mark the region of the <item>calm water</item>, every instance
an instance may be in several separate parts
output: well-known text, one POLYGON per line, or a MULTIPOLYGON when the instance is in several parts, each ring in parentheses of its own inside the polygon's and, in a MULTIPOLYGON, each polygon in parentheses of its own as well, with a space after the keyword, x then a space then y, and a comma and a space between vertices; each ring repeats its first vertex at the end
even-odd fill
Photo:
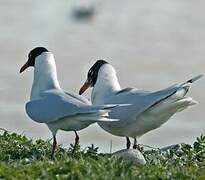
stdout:
MULTIPOLYGON (((36 123, 30 120, 26 115, 24 109, 24 104, 29 99, 33 73, 32 68, 20 76, 19 71, 21 66, 27 59, 27 52, 36 46, 45 46, 55 54, 59 79, 63 88, 69 91, 77 92, 86 77, 86 72, 96 59, 104 59, 110 62, 116 68, 122 87, 133 86, 150 90, 157 90, 168 86, 174 83, 184 81, 191 77, 204 72, 205 66, 205 20, 204 22, 205 13, 204 9, 205 1, 201 0, 197 1, 177 0, 136 1, 128 0, 106 0, 97 2, 97 15, 91 21, 85 22, 76 22, 70 18, 70 13, 73 8, 78 5, 76 1, 62 0, 46 0, 42 1, 22 0, 16 1, 8 0, 6 1, 0 0, 0 105, 0 127, 20 133, 24 133, 32 138, 50 138, 51 136, 45 125, 36 123)), ((168 122, 160 128, 149 133, 140 138, 139 142, 157 147, 182 142, 190 143, 194 141, 196 137, 205 132, 205 113, 204 109, 205 105, 205 79, 200 79, 193 87, 190 94, 195 99, 201 103, 199 105, 176 115, 168 122)), ((125 146, 124 139, 110 135, 102 130, 97 125, 93 125, 79 133, 81 137, 81 144, 85 147, 93 143, 97 146, 104 152, 110 151, 110 145, 112 140, 112 151, 121 148, 125 146)), ((58 142, 66 146, 74 141, 74 133, 70 132, 58 132, 58 142)), ((89 98, 90 92, 85 95, 89 98)))

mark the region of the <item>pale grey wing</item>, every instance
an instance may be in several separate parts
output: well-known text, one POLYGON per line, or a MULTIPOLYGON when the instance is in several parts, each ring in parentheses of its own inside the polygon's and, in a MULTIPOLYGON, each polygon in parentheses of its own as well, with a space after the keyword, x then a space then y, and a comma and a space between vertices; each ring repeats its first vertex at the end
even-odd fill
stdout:
POLYGON ((101 107, 97 107, 84 104, 77 101, 76 100, 76 99, 71 97, 60 91, 55 90, 52 90, 42 93, 42 98, 40 99, 31 101, 26 104, 26 111, 30 118, 37 122, 43 123, 52 122, 53 122, 59 119, 67 117, 76 115, 81 114, 95 113, 102 109, 99 108, 101 107))
POLYGON ((71 93, 64 91, 66 95, 67 93, 68 96, 72 96, 71 97, 76 99, 78 101, 82 103, 84 103, 90 105, 91 105, 91 102, 89 100, 82 96, 77 94, 71 93))
POLYGON ((120 104, 131 104, 133 105, 122 107, 117 107, 113 109, 112 110, 109 114, 111 119, 112 118, 119 118, 125 120, 135 119, 135 118, 148 109, 153 106, 176 93, 176 91, 180 88, 179 85, 177 85, 170 87, 169 88, 154 92, 145 91, 141 90, 133 89, 129 89, 129 91, 123 91, 110 98, 109 99, 106 103, 113 102, 111 103, 120 104))
POLYGON ((113 103, 118 104, 131 104, 133 105, 122 107, 117 107, 113 109, 112 110, 109 114, 109 118, 113 118, 115 119, 119 118, 123 121, 118 122, 114 122, 110 123, 111 127, 114 123, 116 128, 117 128, 117 126, 123 127, 121 126, 126 125, 126 121, 133 120, 144 112, 148 110, 157 104, 165 100, 165 101, 169 99, 169 100, 174 101, 178 100, 184 97, 188 91, 192 83, 201 78, 204 75, 199 75, 189 80, 184 83, 178 84, 173 85, 165 89, 158 91, 152 92, 131 88, 127 88, 117 92, 114 96, 110 96, 109 98, 105 100, 105 104, 113 103))

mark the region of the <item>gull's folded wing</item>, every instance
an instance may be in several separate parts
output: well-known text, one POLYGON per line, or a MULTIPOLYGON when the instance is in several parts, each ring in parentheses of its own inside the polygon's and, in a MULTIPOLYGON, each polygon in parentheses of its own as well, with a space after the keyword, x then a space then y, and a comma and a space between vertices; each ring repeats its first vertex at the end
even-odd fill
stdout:
POLYGON ((113 107, 101 106, 91 106, 84 103, 75 98, 74 95, 70 96, 69 94, 66 94, 62 91, 54 90, 50 90, 43 93, 41 98, 36 100, 29 101, 26 105, 26 111, 30 118, 37 122, 44 123, 53 122, 59 119, 71 116, 79 115, 82 114, 97 113, 101 111, 104 111, 104 113, 110 111, 106 109, 111 108, 113 107))
POLYGON ((124 90, 117 92, 115 96, 111 97, 110 97, 109 101, 114 103, 117 104, 125 103, 132 104, 132 106, 122 107, 118 107, 111 111, 110 114, 112 118, 116 118, 121 117, 121 119, 127 119, 127 112, 129 112, 129 115, 130 119, 134 119, 142 113, 146 111, 155 105, 169 98, 169 97, 173 97, 170 99, 176 100, 184 97, 188 91, 192 83, 202 77, 202 75, 195 77, 184 83, 180 84, 176 84, 172 86, 162 90, 153 92, 150 92, 136 89, 128 88, 124 90))

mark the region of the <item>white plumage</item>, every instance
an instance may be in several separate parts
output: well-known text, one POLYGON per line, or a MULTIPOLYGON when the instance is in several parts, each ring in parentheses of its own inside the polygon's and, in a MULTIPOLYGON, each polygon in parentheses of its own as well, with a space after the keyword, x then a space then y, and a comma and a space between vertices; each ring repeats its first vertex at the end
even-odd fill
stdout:
POLYGON ((90 102, 81 96, 75 94, 64 92, 66 91, 62 90, 59 84, 57 76, 55 61, 53 54, 50 52, 48 52, 45 48, 39 47, 32 50, 29 54, 29 59, 25 65, 21 68, 20 72, 23 72, 26 68, 30 66, 34 66, 34 78, 32 87, 30 100, 26 104, 26 111, 29 117, 33 120, 40 123, 45 123, 51 131, 53 135, 54 139, 53 150, 53 155, 56 145, 56 134, 59 129, 67 131, 75 131, 76 136, 76 140, 75 147, 79 139, 76 131, 83 129, 96 122, 106 122, 117 121, 115 120, 107 119, 109 110, 117 105, 108 105, 92 106, 90 102))
MULTIPOLYGON (((132 104, 132 105, 124 107, 118 107, 113 109, 109 114, 109 118, 116 118, 121 120, 117 122, 106 123, 106 124, 98 123, 104 130, 114 135, 120 136, 127 137, 128 143, 127 147, 129 148, 130 144, 128 136, 135 139, 134 146, 136 149, 136 138, 150 131, 159 127, 164 123, 172 116, 176 113, 196 104, 198 103, 190 97, 185 97, 185 96, 190 88, 192 83, 202 77, 202 74, 184 83, 180 84, 176 84, 172 86, 162 90, 153 92, 141 90, 135 88, 131 88, 121 89, 116 73, 115 69, 111 65, 104 61, 102 62, 101 60, 96 62, 90 70, 91 71, 97 71, 96 81, 94 81, 92 93, 91 98, 93 105, 100 105, 113 103, 117 103, 132 104)), ((88 79, 90 79, 85 82, 92 82, 91 78, 88 73, 88 79)), ((84 92, 85 88, 81 88, 80 93, 84 92)))

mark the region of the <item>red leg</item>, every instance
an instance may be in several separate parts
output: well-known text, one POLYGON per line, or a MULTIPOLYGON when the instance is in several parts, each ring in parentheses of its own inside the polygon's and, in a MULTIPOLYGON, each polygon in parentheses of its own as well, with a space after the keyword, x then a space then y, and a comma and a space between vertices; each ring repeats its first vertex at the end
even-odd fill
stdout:
POLYGON ((131 149, 130 148, 131 143, 129 137, 126 137, 126 140, 127 144, 126 145, 127 149, 131 149))
POLYGON ((134 142, 133 149, 137 149, 137 142, 136 138, 134 138, 134 142))
POLYGON ((53 139, 53 147, 51 157, 54 158, 54 155, 57 144, 56 136, 54 134, 53 139))
POLYGON ((76 137, 75 138, 75 142, 74 147, 72 152, 72 156, 73 155, 76 149, 77 145, 79 142, 79 137, 76 130, 75 132, 74 130, 76 137))

